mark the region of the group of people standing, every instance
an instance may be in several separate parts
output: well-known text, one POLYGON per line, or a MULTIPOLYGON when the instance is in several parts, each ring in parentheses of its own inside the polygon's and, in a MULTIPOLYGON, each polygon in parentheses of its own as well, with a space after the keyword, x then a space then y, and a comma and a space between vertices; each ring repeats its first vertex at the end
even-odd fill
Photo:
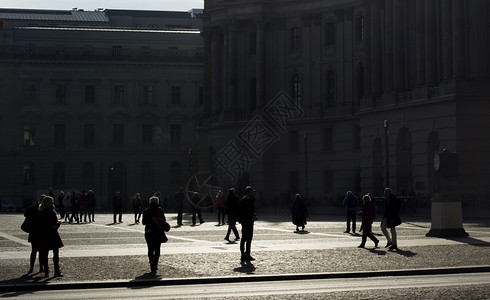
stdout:
MULTIPOLYGON (((83 191, 80 194, 75 191, 69 192, 65 195, 64 191, 60 191, 60 192, 57 198, 58 200, 58 210, 60 214, 61 220, 64 220, 65 222, 74 223, 87 222, 87 216, 88 218, 88 222, 95 222, 95 212, 96 200, 93 190, 83 191)), ((48 195, 55 199, 52 189, 49 189, 48 195)))
MULTIPOLYGON (((401 206, 400 202, 392 192, 391 188, 388 187, 384 189, 384 212, 381 224, 381 230, 387 241, 386 248, 393 250, 398 249, 396 227, 402 223, 400 216, 400 210, 401 206), (391 232, 387 232, 389 228, 391 232)), ((370 194, 367 194, 362 197, 362 202, 358 213, 362 219, 362 223, 361 227, 362 233, 362 239, 359 248, 364 248, 368 236, 374 243, 377 249, 379 241, 374 235, 371 228, 375 218, 375 205, 374 200, 370 194)), ((350 191, 348 191, 342 202, 346 209, 346 231, 343 233, 350 233, 351 227, 354 234, 356 230, 356 216, 358 205, 358 198, 350 191)))

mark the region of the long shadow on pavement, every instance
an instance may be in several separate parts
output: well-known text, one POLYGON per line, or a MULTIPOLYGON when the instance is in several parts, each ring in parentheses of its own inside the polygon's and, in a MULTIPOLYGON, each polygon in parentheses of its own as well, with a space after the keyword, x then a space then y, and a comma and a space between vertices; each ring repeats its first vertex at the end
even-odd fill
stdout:
POLYGON ((468 244, 469 245, 481 247, 490 247, 490 243, 476 238, 470 237, 462 237, 456 238, 458 237, 451 238, 447 237, 446 239, 448 240, 455 241, 468 244))
POLYGON ((241 267, 234 268, 234 271, 237 272, 248 274, 254 274, 254 272, 256 269, 256 268, 252 263, 248 262, 246 263, 242 263, 241 267))

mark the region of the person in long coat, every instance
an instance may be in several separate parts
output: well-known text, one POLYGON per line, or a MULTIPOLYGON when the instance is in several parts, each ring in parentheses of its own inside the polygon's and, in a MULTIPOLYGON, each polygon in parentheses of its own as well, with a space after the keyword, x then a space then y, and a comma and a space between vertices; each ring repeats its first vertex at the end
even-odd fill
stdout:
POLYGON ((299 231, 299 226, 303 227, 302 228, 302 231, 304 231, 305 226, 307 223, 306 219, 307 215, 307 209, 303 199, 302 198, 300 194, 296 194, 292 204, 291 210, 292 216, 292 223, 297 226, 296 227, 296 231, 299 231))
POLYGON ((204 221, 202 217, 200 205, 201 201, 201 199, 198 192, 194 192, 193 194, 192 203, 192 224, 193 226, 196 225, 196 214, 198 217, 201 225, 204 221))
POLYGON ((399 201, 396 197, 392 192, 391 188, 385 188, 384 192, 385 200, 385 209, 382 223, 381 224, 381 229, 387 240, 387 245, 384 247, 389 247, 390 250, 394 250, 398 249, 397 242, 397 238, 396 227, 402 223, 400 216, 400 208, 401 206, 399 201), (391 237, 387 229, 388 227, 391 233, 391 237))
POLYGON ((60 277, 64 275, 60 272, 59 257, 59 248, 63 247, 64 245, 58 231, 61 222, 58 220, 54 205, 54 199, 49 196, 45 196, 39 206, 38 219, 39 237, 38 244, 40 255, 40 262, 44 269, 45 275, 47 277, 49 276, 48 255, 49 250, 53 250, 53 261, 55 272, 55 277, 60 277))
POLYGON ((162 241, 162 229, 168 232, 169 228, 160 228, 158 224, 155 220, 157 219, 163 219, 163 222, 166 222, 166 218, 162 209, 159 205, 159 199, 156 195, 149 198, 149 207, 144 210, 143 213, 142 224, 145 225, 145 239, 147 244, 148 250, 148 256, 151 272, 155 273, 158 268, 158 263, 160 255, 160 249, 162 241))
MULTIPOLYGON (((39 237, 37 219, 38 221, 38 213, 39 205, 42 201, 45 196, 44 194, 40 196, 38 201, 29 206, 24 214, 26 221, 29 225, 30 230, 28 236, 28 240, 31 244, 30 267, 27 274, 32 274, 38 250, 38 241, 39 237)), ((42 266, 40 261, 40 273, 44 271, 43 264, 42 266)))
POLYGON ((234 188, 230 188, 228 192, 228 196, 226 202, 226 212, 228 216, 228 228, 227 233, 224 239, 230 242, 229 237, 232 230, 235 236, 235 241, 239 241, 240 239, 238 231, 236 227, 236 215, 240 199, 236 196, 234 188))

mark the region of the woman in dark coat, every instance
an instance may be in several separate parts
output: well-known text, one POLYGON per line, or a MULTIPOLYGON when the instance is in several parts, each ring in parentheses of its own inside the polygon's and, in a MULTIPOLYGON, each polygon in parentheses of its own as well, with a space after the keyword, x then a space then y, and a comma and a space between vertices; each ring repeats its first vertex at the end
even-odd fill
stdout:
POLYGON ((53 250, 53 262, 55 270, 55 277, 59 277, 63 276, 60 270, 59 261, 59 248, 64 246, 58 231, 58 229, 61 223, 58 219, 54 206, 54 199, 49 196, 45 196, 39 206, 38 219, 39 236, 38 234, 38 244, 40 255, 40 262, 44 269, 45 275, 47 277, 49 276, 48 255, 49 250, 53 250))
MULTIPOLYGON (((32 274, 38 250, 38 227, 37 222, 39 205, 45 196, 44 193, 37 202, 33 202, 33 204, 28 207, 24 215, 29 225, 29 231, 28 240, 31 244, 30 267, 27 274, 32 274)), ((40 272, 44 272, 43 266, 40 262, 40 272)))
POLYGON ((304 231, 305 226, 307 223, 306 219, 307 213, 307 209, 305 204, 302 198, 301 198, 300 194, 296 194, 296 195, 291 208, 292 216, 292 221, 295 226, 296 224, 296 231, 299 231, 299 226, 303 227, 302 228, 302 231, 304 231))
POLYGON ((151 272, 155 273, 158 268, 158 263, 160 255, 160 249, 163 235, 161 230, 168 231, 171 227, 161 228, 160 224, 155 221, 158 217, 164 221, 160 223, 165 223, 167 226, 166 219, 163 209, 159 205, 159 198, 153 195, 149 200, 149 207, 143 211, 143 215, 142 224, 145 225, 145 239, 147 244, 148 250, 148 255, 150 266, 151 272))

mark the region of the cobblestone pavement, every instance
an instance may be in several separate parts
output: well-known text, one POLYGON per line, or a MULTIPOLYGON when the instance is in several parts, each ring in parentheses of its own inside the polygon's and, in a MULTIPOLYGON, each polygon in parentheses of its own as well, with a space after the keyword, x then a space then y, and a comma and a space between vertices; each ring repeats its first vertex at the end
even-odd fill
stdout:
MULTIPOLYGON (((112 214, 97 214, 95 223, 61 224, 60 233, 65 245, 60 251, 61 269, 65 276, 60 278, 44 277, 41 273, 26 275, 29 263, 30 245, 27 241, 27 234, 20 230, 23 214, 0 214, 0 267, 0 287, 65 283, 104 282, 132 282, 140 280, 163 280, 181 278, 235 277, 239 276, 354 272, 481 266, 490 266, 490 223, 488 219, 465 219, 464 228, 470 237, 445 239, 424 237, 431 225, 428 217, 403 216, 404 223, 397 228, 399 245, 399 251, 387 251, 384 247, 386 239, 381 235, 378 221, 373 226, 373 230, 380 240, 380 247, 375 249, 369 239, 365 249, 358 249, 361 236, 344 233, 345 223, 342 215, 313 215, 309 219, 306 233, 294 233, 289 214, 260 215, 255 227, 252 255, 257 259, 252 264, 240 265, 238 243, 229 243, 224 240, 227 226, 217 226, 215 214, 204 214, 206 223, 192 227, 187 216, 183 227, 173 228, 168 234, 169 242, 161 246, 162 253, 157 274, 149 273, 144 236, 144 226, 131 223, 133 216, 127 213, 123 217, 124 223, 112 224, 112 214)), ((168 214, 167 218, 172 225, 176 223, 174 214, 168 214)))

